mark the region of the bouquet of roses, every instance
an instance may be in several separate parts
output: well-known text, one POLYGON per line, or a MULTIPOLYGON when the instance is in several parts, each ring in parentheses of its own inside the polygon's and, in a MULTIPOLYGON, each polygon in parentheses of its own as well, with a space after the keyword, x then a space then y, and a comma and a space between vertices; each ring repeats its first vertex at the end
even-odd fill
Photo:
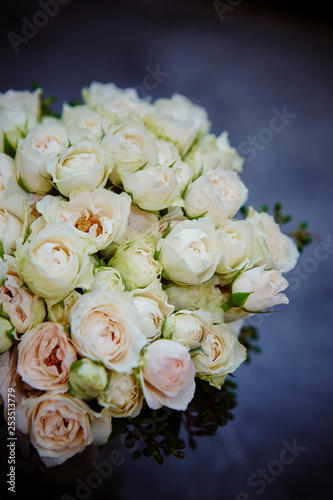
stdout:
POLYGON ((234 403, 226 377, 235 371, 246 358, 246 341, 239 336, 245 318, 288 300, 283 292, 289 284, 283 275, 295 266, 299 253, 292 238, 281 232, 278 222, 264 211, 243 210, 249 192, 240 178, 243 160, 229 144, 227 131, 217 137, 209 131, 210 125, 206 111, 180 95, 152 101, 139 99, 134 89, 121 90, 112 84, 93 83, 82 91, 84 104, 63 105, 61 116, 51 112, 39 88, 32 92, 8 91, 0 96, 0 271, 1 275, 0 348, 0 393, 8 425, 13 419, 13 412, 7 406, 7 390, 15 391, 15 416, 17 429, 30 437, 33 446, 47 466, 59 465, 92 443, 102 444, 122 433, 128 439, 133 433, 129 424, 142 423, 141 416, 164 407, 170 409, 167 421, 160 420, 159 439, 150 434, 146 449, 136 451, 136 455, 152 455, 161 464, 160 450, 181 457, 184 446, 173 429, 179 415, 187 413, 187 428, 196 427, 210 434, 223 423, 234 403), (206 392, 207 406, 196 401, 196 391, 206 392), (220 414, 209 412, 209 398, 214 399, 214 408, 223 408, 220 414))

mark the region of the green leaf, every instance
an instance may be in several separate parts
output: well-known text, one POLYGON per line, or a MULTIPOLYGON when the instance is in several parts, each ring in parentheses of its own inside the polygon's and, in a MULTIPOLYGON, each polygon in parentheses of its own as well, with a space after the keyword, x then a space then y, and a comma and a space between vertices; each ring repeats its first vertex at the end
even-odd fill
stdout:
POLYGON ((154 450, 153 453, 153 457, 155 460, 159 465, 163 465, 164 461, 164 460, 161 454, 156 450, 154 450))
POLYGON ((65 308, 64 300, 60 300, 58 303, 60 307, 64 310, 65 308))
POLYGON ((187 218, 190 220, 197 220, 201 218, 205 217, 205 215, 209 212, 207 211, 197 216, 193 217, 191 217, 187 215, 187 218))
POLYGON ((163 234, 162 238, 166 238, 166 237, 170 232, 172 229, 171 230, 171 225, 170 221, 169 221, 167 226, 163 234))
POLYGON ((144 449, 140 449, 142 450, 136 450, 132 455, 132 459, 135 460, 136 460, 142 456, 144 452, 144 449))
POLYGON ((268 205, 264 205, 259 209, 258 213, 259 211, 260 213, 263 212, 267 213, 269 211, 269 207, 268 205))
POLYGON ((4 262, 5 260, 4 255, 5 255, 2 241, 0 239, 0 257, 4 262))
POLYGON ((4 134, 3 137, 3 143, 4 153, 13 158, 14 158, 16 154, 16 150, 11 144, 8 139, 6 134, 4 134))
POLYGON ((6 335, 9 339, 10 340, 13 342, 16 340, 13 334, 14 330, 15 332, 15 327, 10 328, 12 329, 6 331, 6 335))
POLYGON ((143 170, 147 164, 149 162, 147 161, 146 163, 141 166, 138 170, 139 171, 143 170))
POLYGON ((30 193, 31 192, 26 185, 23 180, 21 174, 20 175, 18 181, 18 183, 23 190, 28 193, 30 193))
POLYGON ((155 260, 159 260, 160 252, 161 254, 161 249, 159 250, 155 250, 154 257, 155 260))
POLYGON ((242 307, 246 302, 250 294, 251 293, 244 293, 240 292, 238 293, 232 293, 231 297, 232 297, 233 302, 239 307, 242 307))

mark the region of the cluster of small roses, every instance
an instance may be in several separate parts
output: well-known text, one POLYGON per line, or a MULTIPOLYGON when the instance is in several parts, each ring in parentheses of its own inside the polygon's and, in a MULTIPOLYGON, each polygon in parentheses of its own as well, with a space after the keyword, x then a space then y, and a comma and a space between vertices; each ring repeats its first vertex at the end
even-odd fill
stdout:
POLYGON ((289 285, 281 273, 289 271, 297 262, 298 252, 292 240, 282 232, 271 216, 250 209, 245 221, 234 217, 247 198, 248 190, 239 178, 243 160, 230 145, 226 131, 217 137, 209 132, 209 123, 206 111, 179 94, 153 103, 138 98, 134 89, 120 90, 112 84, 93 83, 82 92, 85 105, 64 106, 60 117, 42 116, 41 91, 27 92, 9 91, 0 96, 0 168, 1 311, 0 315, 0 393, 4 403, 7 387, 15 387, 17 428, 28 435, 44 462, 49 466, 60 464, 92 443, 105 443, 110 435, 112 418, 138 416, 144 404, 153 410, 163 406, 184 411, 194 396, 196 376, 220 389, 227 375, 235 370, 246 358, 246 350, 238 339, 237 333, 244 318, 289 299, 281 292, 289 285))

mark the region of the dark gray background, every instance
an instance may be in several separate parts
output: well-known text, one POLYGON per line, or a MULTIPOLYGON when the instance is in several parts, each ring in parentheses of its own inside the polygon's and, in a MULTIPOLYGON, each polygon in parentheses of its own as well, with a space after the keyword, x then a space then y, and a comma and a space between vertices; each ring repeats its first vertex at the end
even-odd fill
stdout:
MULTIPOLYGON (((83 1, 71 0, 27 43, 20 45, 16 55, 7 37, 8 31, 21 35, 25 15, 30 21, 40 8, 37 3, 12 1, 1 9, 2 30, 0 39, 1 69, 0 91, 30 88, 32 81, 39 81, 47 95, 54 93, 58 96, 58 110, 62 101, 79 97, 80 89, 94 80, 132 87, 142 86, 149 67, 168 73, 150 94, 154 97, 170 97, 174 91, 182 93, 207 109, 211 119, 213 133, 229 130, 231 143, 236 147, 269 126, 274 107, 281 112, 284 106, 296 117, 244 166, 243 179, 250 191, 249 201, 255 208, 281 200, 286 212, 294 215, 294 225, 306 219, 312 230, 326 242, 332 241, 332 41, 325 6, 310 4, 307 8, 293 1, 293 13, 283 9, 285 2, 279 3, 279 9, 258 8, 245 0, 221 21, 211 2, 132 1, 122 2, 83 1)), ((162 469, 149 458, 133 463, 128 452, 120 443, 114 444, 126 461, 87 498, 121 500, 132 498, 234 500, 243 491, 252 499, 277 500, 332 499, 333 421, 332 386, 333 335, 331 321, 333 255, 330 246, 319 250, 316 241, 304 252, 295 270, 290 273, 290 305, 279 308, 279 313, 264 316, 260 325, 262 354, 255 357, 249 366, 243 366, 237 371, 238 405, 234 412, 236 419, 214 438, 200 440, 197 452, 188 451, 184 461, 169 457, 162 469), (286 441, 294 441, 306 448, 259 496, 247 483, 249 476, 278 459, 286 441)), ((36 498, 60 498, 66 492, 75 497, 76 477, 84 480, 94 470, 91 466, 92 458, 99 462, 110 452, 93 454, 88 451, 57 469, 42 469, 42 477, 35 476, 32 466, 21 462, 17 472, 19 497, 29 494, 36 498)))

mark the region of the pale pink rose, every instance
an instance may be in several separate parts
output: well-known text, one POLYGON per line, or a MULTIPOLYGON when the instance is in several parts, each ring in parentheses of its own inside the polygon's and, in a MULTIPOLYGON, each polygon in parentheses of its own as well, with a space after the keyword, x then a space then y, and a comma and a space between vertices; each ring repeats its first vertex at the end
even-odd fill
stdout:
POLYGON ((17 372, 17 367, 18 357, 17 346, 13 346, 12 348, 4 353, 0 357, 0 404, 4 405, 5 408, 4 415, 7 419, 8 388, 14 389, 15 393, 15 402, 17 406, 23 399, 31 397, 36 397, 42 393, 38 390, 23 382, 21 377, 17 372))
POLYGON ((50 322, 45 322, 26 332, 22 337, 18 347, 18 366, 17 370, 24 381, 36 389, 61 392, 66 392, 68 389, 67 382, 70 368, 72 364, 77 358, 77 354, 75 349, 68 338, 62 325, 50 322))
POLYGON ((144 396, 149 407, 153 409, 157 409, 164 406, 178 410, 185 410, 192 399, 195 391, 195 369, 190 356, 188 349, 177 342, 171 340, 161 339, 150 344, 147 349, 144 358, 144 364, 141 369, 140 375, 144 396))
MULTIPOLYGON (((92 413, 88 405, 81 401, 70 396, 62 394, 46 394, 39 397, 27 399, 22 402, 16 409, 16 425, 19 430, 25 434, 29 434, 32 444, 37 450, 43 462, 49 467, 61 464, 74 455, 83 451, 87 445, 91 444, 94 438, 90 423, 90 417, 92 413)), ((109 419, 109 425, 108 434, 111 429, 109 419)))
POLYGON ((4 285, 0 289, 0 300, 2 304, 3 312, 9 316, 11 322, 18 333, 23 333, 44 320, 46 313, 46 309, 44 301, 42 298, 23 288, 22 287, 23 283, 22 279, 13 273, 14 274, 7 274, 4 285))

